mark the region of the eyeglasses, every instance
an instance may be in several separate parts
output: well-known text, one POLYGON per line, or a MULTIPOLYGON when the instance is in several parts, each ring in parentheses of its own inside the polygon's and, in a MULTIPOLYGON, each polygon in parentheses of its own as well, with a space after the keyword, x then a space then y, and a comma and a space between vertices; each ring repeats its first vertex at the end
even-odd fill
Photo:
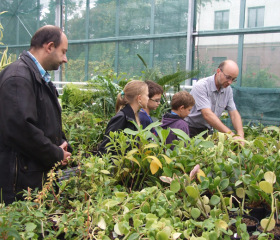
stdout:
POLYGON ((221 68, 220 69, 221 71, 224 75, 228 81, 237 82, 237 79, 225 74, 221 68))
POLYGON ((149 100, 154 101, 152 102, 160 103, 161 99, 154 99, 150 98, 149 100))

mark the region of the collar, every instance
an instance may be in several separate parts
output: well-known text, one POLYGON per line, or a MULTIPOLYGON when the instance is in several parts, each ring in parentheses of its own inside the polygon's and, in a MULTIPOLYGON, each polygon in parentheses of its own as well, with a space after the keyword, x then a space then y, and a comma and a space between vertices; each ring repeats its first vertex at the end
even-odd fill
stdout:
POLYGON ((125 113, 126 117, 130 118, 128 119, 134 119, 132 120, 136 121, 135 114, 133 110, 130 105, 131 104, 127 104, 125 107, 120 110, 121 111, 125 113))
POLYGON ((171 112, 172 115, 177 115, 178 117, 178 114, 172 111, 171 112))
POLYGON ((35 57, 28 51, 27 52, 36 65, 42 77, 47 83, 50 82, 51 77, 49 73, 46 71, 44 69, 35 57))

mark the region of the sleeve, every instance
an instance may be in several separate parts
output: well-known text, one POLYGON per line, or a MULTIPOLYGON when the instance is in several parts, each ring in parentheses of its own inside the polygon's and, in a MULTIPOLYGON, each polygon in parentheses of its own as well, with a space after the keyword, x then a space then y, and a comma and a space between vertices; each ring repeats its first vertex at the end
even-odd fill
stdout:
POLYGON ((191 95, 194 97, 195 101, 195 105, 197 110, 200 111, 202 109, 206 108, 210 108, 211 110, 211 101, 209 97, 208 96, 207 88, 206 88, 205 84, 201 84, 197 83, 193 88, 191 92, 191 95))
POLYGON ((63 159, 63 150, 58 146, 52 143, 50 139, 45 136, 43 131, 36 126, 37 121, 38 123, 36 100, 32 81, 29 79, 21 77, 12 77, 3 82, 0 88, 0 111, 1 133, 3 140, 7 145, 12 147, 26 156, 40 162, 44 166, 49 168, 53 166, 54 163, 63 159))

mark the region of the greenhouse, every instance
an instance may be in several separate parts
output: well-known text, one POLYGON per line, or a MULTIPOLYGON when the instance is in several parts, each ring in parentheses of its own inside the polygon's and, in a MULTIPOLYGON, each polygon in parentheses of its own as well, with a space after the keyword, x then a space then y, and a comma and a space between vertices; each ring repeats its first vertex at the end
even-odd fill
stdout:
POLYGON ((0 239, 128 239, 175 240, 280 239, 280 69, 280 0, 0 0, 0 234, 0 239))

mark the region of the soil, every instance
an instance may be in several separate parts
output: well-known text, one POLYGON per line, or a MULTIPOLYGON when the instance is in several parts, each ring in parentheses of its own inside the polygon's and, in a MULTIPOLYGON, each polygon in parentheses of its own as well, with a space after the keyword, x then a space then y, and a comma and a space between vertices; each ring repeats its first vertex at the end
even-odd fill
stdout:
MULTIPOLYGON (((255 219, 246 218, 246 216, 242 218, 241 222, 246 224, 247 228, 248 231, 250 232, 255 231, 257 226, 259 223, 254 220, 255 219)), ((229 227, 232 232, 235 233, 237 232, 237 229, 235 225, 232 225, 229 227)), ((236 238, 231 237, 231 239, 241 239, 237 237, 234 237, 236 238)), ((253 237, 252 239, 254 239, 253 237)))

